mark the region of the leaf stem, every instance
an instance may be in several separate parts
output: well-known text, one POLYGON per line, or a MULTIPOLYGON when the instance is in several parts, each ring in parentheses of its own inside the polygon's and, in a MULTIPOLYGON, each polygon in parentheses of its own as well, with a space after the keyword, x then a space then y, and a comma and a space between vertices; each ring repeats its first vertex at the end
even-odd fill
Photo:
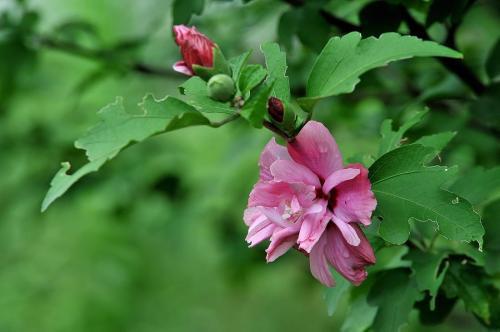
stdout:
POLYGON ((235 112, 235 113, 219 121, 211 121, 209 125, 211 126, 209 127, 217 128, 222 126, 239 118, 240 116, 239 112, 235 112))
POLYGON ((263 126, 267 128, 269 130, 278 135, 284 139, 288 142, 290 142, 294 140, 294 138, 290 136, 285 132, 270 122, 265 120, 263 123, 263 126))

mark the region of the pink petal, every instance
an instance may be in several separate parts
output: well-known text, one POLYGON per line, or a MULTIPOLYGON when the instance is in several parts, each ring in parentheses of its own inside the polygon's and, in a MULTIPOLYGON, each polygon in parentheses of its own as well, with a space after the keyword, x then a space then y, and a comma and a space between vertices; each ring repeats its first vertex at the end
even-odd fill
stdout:
POLYGON ((361 173, 351 180, 345 181, 337 185, 334 190, 335 192, 335 204, 333 208, 334 215, 345 222, 360 222, 366 225, 371 224, 371 216, 377 204, 376 200, 372 191, 371 190, 371 184, 368 178, 368 170, 359 164, 353 164, 347 167, 353 169, 358 169, 361 173))
POLYGON ((327 243, 325 247, 325 252, 328 262, 341 274, 355 285, 361 284, 367 277, 366 266, 374 264, 376 260, 372 249, 367 239, 357 225, 352 225, 361 241, 358 246, 352 246, 347 243, 337 226, 331 224, 327 230, 327 243))
POLYGON ((329 266, 325 254, 325 250, 327 239, 327 235, 328 234, 324 233, 312 249, 309 256, 310 262, 310 269, 313 276, 319 281, 323 284, 328 287, 332 287, 336 284, 329 269, 329 266))
POLYGON ((293 225, 276 232, 272 235, 271 240, 270 246, 266 250, 266 258, 267 262, 272 262, 281 256, 296 244, 297 234, 299 229, 297 225, 293 225))
POLYGON ((270 171, 273 176, 275 181, 280 181, 290 183, 300 183, 312 185, 317 188, 321 187, 320 181, 316 175, 306 167, 295 162, 291 160, 276 160, 271 166, 270 171))
POLYGON ((355 228, 348 223, 345 222, 335 217, 334 216, 333 221, 337 226, 342 234, 347 243, 353 246, 357 246, 359 245, 361 241, 357 234, 355 228))
POLYGON ((288 144, 288 151, 291 157, 297 162, 309 168, 324 180, 335 171, 342 168, 342 158, 337 145, 334 139, 326 127, 321 123, 314 121, 309 121, 301 130, 293 142, 288 144))
POLYGON ((308 253, 310 253, 312 249, 324 232, 328 223, 331 219, 330 214, 326 212, 326 207, 327 203, 324 199, 320 204, 316 204, 311 208, 315 210, 313 213, 305 215, 302 223, 297 241, 299 245, 299 249, 301 249, 308 253), (318 205, 322 208, 319 210, 316 209, 316 205, 318 205))
POLYGON ((345 169, 341 169, 334 172, 330 175, 328 177, 325 181, 322 188, 324 193, 327 194, 335 187, 339 184, 345 181, 353 179, 355 177, 360 174, 360 170, 355 168, 343 168, 345 169))
POLYGON ((180 45, 186 41, 191 33, 191 29, 188 27, 184 25, 174 25, 173 27, 173 31, 175 38, 175 40, 176 44, 180 46, 180 45))
POLYGON ((280 182, 258 182, 254 187, 252 191, 249 196, 248 207, 260 206, 271 207, 275 207, 279 206, 282 201, 290 200, 294 197, 294 192, 290 185, 286 183, 280 182))
POLYGON ((174 71, 190 76, 193 76, 194 74, 192 70, 188 67, 184 61, 177 61, 173 66, 174 71))
POLYGON ((286 148, 276 143, 274 136, 268 143, 261 154, 259 163, 260 169, 260 179, 265 181, 269 181, 273 179, 273 177, 271 173, 270 168, 273 163, 278 160, 289 160, 291 159, 286 148))

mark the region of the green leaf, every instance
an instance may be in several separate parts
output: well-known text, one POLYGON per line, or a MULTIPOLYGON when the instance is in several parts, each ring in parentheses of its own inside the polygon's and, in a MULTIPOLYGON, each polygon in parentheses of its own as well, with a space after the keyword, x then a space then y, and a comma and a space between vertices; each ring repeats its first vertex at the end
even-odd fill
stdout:
POLYGON ((236 111, 230 106, 230 104, 226 102, 225 103, 214 100, 209 97, 207 93, 207 83, 199 77, 193 76, 179 87, 182 94, 189 98, 187 102, 201 112, 208 113, 217 113, 232 114, 236 111))
POLYGON ((483 94, 476 100, 470 104, 470 113, 474 115, 474 119, 480 122, 486 127, 493 128, 500 131, 500 113, 498 110, 498 105, 500 105, 500 82, 494 82, 487 87, 483 94))
POLYGON ((337 272, 332 269, 331 271, 333 276, 336 283, 334 287, 327 288, 325 291, 324 297, 327 304, 327 311, 329 316, 332 316, 335 312, 337 308, 339 302, 350 288, 351 285, 349 281, 347 280, 337 272))
POLYGON ((372 287, 368 297, 368 303, 373 306, 377 306, 378 310, 372 327, 373 331, 391 331, 398 332, 403 325, 407 324, 409 314, 412 309, 415 302, 421 299, 422 295, 418 290, 415 279, 410 276, 404 269, 397 269, 388 271, 380 275, 372 287))
POLYGON ((75 142, 75 148, 84 149, 89 162, 71 175, 66 172, 71 168, 68 162, 64 163, 51 182, 51 186, 42 204, 42 211, 46 210, 49 205, 68 190, 78 180, 85 175, 96 171, 107 161, 115 157, 123 149, 132 144, 140 142, 147 138, 157 134, 195 125, 209 125, 210 121, 193 108, 182 101, 172 97, 167 97, 162 100, 155 100, 152 95, 147 95, 140 105, 141 113, 128 113, 123 106, 122 99, 118 98, 114 103, 108 105, 99 111, 98 115, 101 121, 93 127, 81 138, 75 142))
POLYGON ((276 97, 284 101, 288 101, 290 98, 290 86, 288 77, 286 75, 287 66, 286 61, 286 53, 282 51, 277 43, 266 43, 261 46, 261 50, 265 57, 266 65, 268 74, 270 79, 274 79, 274 87, 272 91, 271 95, 276 97))
POLYGON ((409 250, 407 246, 391 246, 389 247, 383 247, 376 252, 377 263, 374 265, 368 268, 368 273, 372 274, 380 271, 405 267, 411 267, 411 262, 402 258, 407 254, 409 250))
POLYGON ((296 29, 296 34, 303 45, 309 48, 316 53, 319 53, 327 42, 329 37, 331 34, 331 26, 320 13, 320 10, 314 6, 309 6, 305 5, 300 10, 300 17, 298 21, 298 29, 296 29))
POLYGON ((247 51, 239 56, 229 59, 229 61, 228 62, 232 72, 232 77, 237 86, 240 84, 238 83, 240 78, 241 72, 252 52, 253 51, 247 51))
POLYGON ((427 112, 427 110, 416 113, 404 123, 399 128, 396 132, 392 128, 392 120, 388 119, 384 120, 381 126, 381 140, 379 146, 379 150, 378 155, 379 157, 388 152, 400 146, 404 134, 412 127, 416 124, 419 123, 427 112))
POLYGON ((490 321, 490 297, 498 298, 498 291, 486 283, 487 279, 484 273, 480 268, 467 264, 462 264, 458 261, 452 261, 450 265, 443 284, 444 289, 448 297, 458 297, 463 300, 467 310, 471 311, 479 317, 485 324, 489 325, 490 321))
POLYGON ((263 119, 267 111, 267 101, 271 94, 273 87, 274 83, 272 81, 268 84, 259 86, 249 99, 244 105, 241 111, 241 116, 247 120, 251 125, 257 128, 261 128, 262 126, 263 119))
POLYGON ((489 54, 486 64, 486 71, 489 77, 492 81, 495 80, 500 77, 500 61, 497 59, 500 59, 500 37, 496 42, 489 54))
POLYGON ((261 65, 256 64, 252 64, 244 67, 241 72, 241 76, 238 82, 239 89, 242 95, 245 96, 254 88, 258 85, 266 78, 267 72, 261 65))
POLYGON ((178 24, 187 24, 190 22, 192 15, 198 15, 202 13, 205 4, 205 0, 192 0, 188 1, 184 0, 174 0, 172 9, 173 17, 173 24, 177 25, 178 24))
POLYGON ((481 247, 484 230, 481 224, 479 215, 472 209, 472 205, 464 199, 440 188, 451 177, 456 169, 439 166, 425 167, 424 162, 434 149, 412 144, 391 151, 379 158, 369 169, 369 177, 372 184, 372 189, 377 199, 378 204, 375 214, 384 220, 380 223, 379 233, 386 241, 396 244, 402 244, 408 239, 410 230, 408 220, 430 221, 436 224, 436 231, 448 239, 460 241, 477 241, 481 247))
POLYGON ((444 132, 432 135, 424 136, 420 138, 413 143, 418 144, 419 144, 424 146, 433 148, 438 152, 443 150, 456 135, 456 132, 447 131, 449 132, 444 132))
POLYGON ((405 59, 417 56, 436 56, 460 58, 462 54, 431 41, 425 41, 412 36, 402 36, 396 33, 386 33, 377 38, 372 37, 361 40, 361 33, 353 32, 341 37, 332 37, 316 60, 308 79, 307 86, 307 96, 302 103, 312 103, 319 99, 335 95, 352 92, 359 81, 362 74, 372 69, 383 66, 392 61, 405 59))
POLYGON ((467 199, 474 205, 484 205, 500 197, 500 166, 489 169, 484 169, 481 167, 474 168, 459 177, 457 181, 453 183, 448 190, 459 195, 467 199))
POLYGON ((449 264, 444 264, 444 268, 440 270, 441 263, 448 255, 444 253, 440 253, 436 254, 417 250, 413 250, 405 257, 410 260, 412 268, 417 285, 418 291, 429 291, 431 297, 430 302, 430 309, 434 311, 437 293, 443 281, 449 264))
POLYGON ((492 275, 496 274, 500 276, 500 241, 498 241, 498 236, 500 233, 500 224, 499 220, 500 212, 500 199, 491 204, 486 207, 483 213, 483 222, 486 232, 484 241, 485 263, 485 268, 488 273, 492 275))
POLYGON ((341 332, 365 332, 372 324, 378 311, 378 307, 372 304, 368 303, 368 293, 373 285, 369 278, 361 285, 355 288, 351 288, 350 308, 341 328, 341 332))

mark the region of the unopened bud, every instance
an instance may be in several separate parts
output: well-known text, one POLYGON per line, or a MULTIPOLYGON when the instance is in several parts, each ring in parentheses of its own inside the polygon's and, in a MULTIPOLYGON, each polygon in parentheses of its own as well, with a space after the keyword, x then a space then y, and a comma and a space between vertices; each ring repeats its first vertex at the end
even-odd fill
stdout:
POLYGON ((207 90, 209 97, 215 100, 224 102, 230 100, 234 96, 235 92, 235 86, 234 82, 230 76, 223 74, 217 74, 210 78, 207 85, 207 90))
POLYGON ((283 122, 284 116, 284 106, 281 100, 275 97, 271 97, 268 99, 267 108, 268 112, 272 119, 278 122, 279 123, 283 122))

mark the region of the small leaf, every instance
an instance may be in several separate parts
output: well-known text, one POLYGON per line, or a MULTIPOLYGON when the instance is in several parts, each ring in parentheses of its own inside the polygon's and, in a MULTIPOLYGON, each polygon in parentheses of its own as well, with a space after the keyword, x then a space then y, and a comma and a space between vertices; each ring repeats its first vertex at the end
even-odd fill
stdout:
POLYGON ((341 37, 332 37, 316 60, 308 79, 307 86, 307 97, 303 98, 302 104, 310 104, 319 99, 339 94, 352 92, 359 81, 362 74, 372 69, 386 65, 392 61, 405 59, 417 56, 437 56, 457 58, 461 57, 460 53, 431 41, 425 41, 412 36, 402 36, 396 33, 386 33, 377 38, 372 37, 361 40, 361 33, 353 32, 341 37))
POLYGON ((414 271, 414 275, 419 291, 429 291, 431 297, 430 302, 430 309, 434 311, 437 293, 443 281, 449 264, 444 264, 444 268, 440 270, 441 263, 448 255, 444 253, 434 254, 429 252, 425 252, 417 250, 413 250, 405 257, 411 261, 412 269, 414 271))
POLYGON ((404 146, 389 152, 377 160, 369 169, 369 177, 372 184, 372 189, 377 199, 378 204, 375 214, 384 220, 380 223, 379 233, 386 241, 396 244, 401 244, 408 240, 410 229, 408 222, 411 218, 422 221, 430 221, 436 224, 436 231, 448 239, 460 241, 477 241, 481 247, 484 230, 481 224, 479 215, 472 209, 472 205, 465 199, 442 189, 443 184, 448 181, 456 169, 439 166, 427 167, 423 165, 429 154, 434 153, 434 149, 413 144, 404 146))
POLYGON ((238 82, 239 89, 242 95, 245 96, 254 88, 258 85, 266 78, 267 72, 261 65, 255 64, 245 66, 241 72, 241 76, 238 82))
POLYGON ((93 127, 81 138, 75 142, 75 147, 85 150, 89 162, 73 174, 66 174, 70 167, 69 163, 64 163, 51 182, 51 186, 42 204, 42 211, 46 210, 51 203, 63 194, 77 181, 85 175, 96 171, 107 161, 113 158, 123 149, 132 144, 140 142, 147 138, 157 134, 195 125, 210 125, 208 119, 187 104, 173 97, 168 97, 162 100, 156 100, 150 94, 144 98, 141 106, 142 113, 135 114, 126 112, 123 106, 121 98, 117 98, 116 102, 110 104, 99 111, 98 115, 101 120, 97 125, 93 127))
POLYGON ((278 44, 274 43, 266 43, 261 45, 261 49, 265 57, 266 65, 269 78, 274 80, 274 87, 272 91, 271 95, 276 97, 284 101, 288 101, 290 98, 290 89, 289 80, 286 74, 287 67, 286 60, 286 53, 281 50, 278 44))
POLYGON ((419 123, 427 112, 427 110, 415 113, 412 117, 405 122, 400 127, 396 132, 392 128, 392 120, 388 119, 384 120, 381 126, 381 140, 379 146, 379 151, 378 155, 379 157, 388 152, 400 146, 404 134, 412 127, 416 124, 419 123))
POLYGON ((184 0, 174 0, 172 9, 173 15, 173 22, 175 25, 180 24, 188 24, 190 21, 192 16, 201 14, 204 8, 205 0, 192 0, 188 1, 184 0))
POLYGON ((411 265, 411 262, 402 258, 407 254, 409 250, 407 246, 391 246, 389 247, 384 247, 380 249, 376 252, 377 263, 374 265, 368 268, 368 273, 370 274, 381 271, 386 270, 412 266, 411 265))
POLYGON ((335 312, 337 308, 339 302, 350 288, 351 284, 342 276, 339 273, 332 269, 331 271, 333 276, 336 283, 334 287, 327 288, 325 291, 324 297, 327 304, 327 311, 329 316, 332 316, 335 312))
POLYGON ((229 59, 229 61, 228 62, 232 72, 232 77, 234 81, 235 82, 239 82, 241 72, 243 68, 246 64, 248 60, 248 59, 252 52, 251 51, 247 51, 239 56, 229 59))
POLYGON ((179 87, 182 94, 189 98, 187 102, 201 112, 206 113, 216 113, 233 114, 235 111, 230 105, 229 103, 220 102, 212 99, 208 96, 207 87, 207 83, 199 77, 194 76, 184 83, 179 87))
POLYGON ((378 310, 372 327, 373 331, 392 331, 396 332, 400 330, 402 326, 407 324, 409 315, 413 307, 414 303, 422 298, 422 294, 418 291, 415 279, 410 276, 404 269, 397 269, 388 271, 379 275, 376 281, 372 287, 368 297, 368 303, 373 306, 377 306, 378 310))
POLYGON ((244 105, 241 111, 241 116, 247 120, 253 126, 257 128, 261 128, 262 126, 263 119, 267 111, 267 101, 271 94, 273 87, 273 83, 272 81, 268 84, 259 86, 252 94, 250 98, 244 105))

